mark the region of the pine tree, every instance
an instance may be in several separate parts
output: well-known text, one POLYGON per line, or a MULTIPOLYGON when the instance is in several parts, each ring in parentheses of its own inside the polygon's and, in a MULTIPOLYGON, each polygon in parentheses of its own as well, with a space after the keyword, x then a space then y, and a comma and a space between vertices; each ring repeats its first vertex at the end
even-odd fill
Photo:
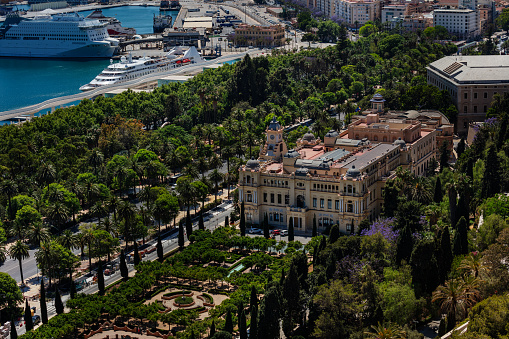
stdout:
POLYGON ((485 161, 485 170, 482 182, 482 190, 481 194, 483 198, 487 198, 491 197, 500 192, 501 185, 500 170, 500 162, 494 145, 491 145, 488 149, 485 161))
POLYGON ((257 307, 258 305, 258 300, 256 288, 253 284, 251 287, 250 302, 250 308, 252 312, 253 307, 257 307))
POLYGON ((54 303, 55 309, 57 314, 61 314, 64 313, 64 307, 59 290, 57 289, 56 288, 55 299, 54 303))
POLYGON ((436 179, 435 184, 434 197, 433 201, 436 203, 440 203, 442 201, 443 197, 442 186, 441 182, 440 177, 437 176, 436 179))
POLYGON ((212 323, 210 329, 209 338, 212 338, 216 332, 215 323, 214 319, 213 318, 212 323))
POLYGON ((247 333, 247 329, 246 318, 244 310, 242 310, 241 314, 240 314, 238 322, 239 322, 238 329, 239 327, 239 333, 240 339, 246 339, 248 338, 247 333))
POLYGON ((226 314, 225 319, 224 331, 231 333, 233 332, 233 321, 232 316, 230 311, 228 310, 226 314))
POLYGON ((74 281, 74 280, 71 279, 70 282, 71 280, 70 285, 71 283, 70 290, 70 299, 75 299, 77 295, 76 285, 74 281))
POLYGON ((105 282, 103 270, 102 261, 99 261, 98 269, 97 270, 97 274, 98 290, 100 295, 104 295, 105 291, 105 282))
POLYGON ((312 237, 316 237, 317 235, 317 228, 316 213, 315 215, 314 213, 313 220, 312 237))
POLYGON ((139 264, 141 261, 140 254, 139 254, 137 241, 135 241, 134 244, 134 264, 135 266, 139 264))
POLYGON ((187 238, 189 239, 193 231, 192 227, 192 223, 190 215, 190 212, 188 208, 186 216, 186 228, 187 238))
POLYGON ((440 173, 442 173, 444 169, 449 167, 448 163, 449 157, 449 152, 447 148, 447 141, 444 141, 440 147, 439 151, 440 153, 440 173))
POLYGON ((178 244, 181 250, 184 248, 185 241, 184 238, 184 229, 183 224, 181 221, 179 224, 178 242, 178 244))
POLYGON ((123 279, 126 280, 128 279, 128 268, 126 262, 125 253, 123 249, 121 250, 120 259, 120 272, 123 279))
POLYGON ((229 216, 225 216, 225 227, 228 227, 229 225, 229 216))
POLYGON ((244 202, 243 200, 241 204, 240 215, 240 221, 239 225, 240 229, 240 235, 244 237, 245 235, 246 228, 245 215, 245 211, 244 202))
POLYGON ((164 259, 164 256, 162 243, 160 235, 158 235, 157 244, 157 253, 159 262, 161 262, 162 263, 164 259))
POLYGON ((291 217, 289 218, 288 235, 288 241, 294 241, 294 231, 293 218, 291 217))
POLYGON ((199 217, 199 228, 200 230, 204 230, 205 229, 203 216, 203 212, 204 211, 200 210, 199 217))
POLYGON ((41 320, 43 324, 47 324, 48 322, 47 308, 45 290, 44 284, 44 280, 42 279, 41 278, 40 298, 41 319, 41 320))
POLYGON ((28 298, 26 301, 24 318, 25 322, 26 330, 28 332, 32 330, 34 326, 33 327, 33 323, 31 311, 30 307, 28 303, 28 298))
POLYGON ((340 234, 338 225, 333 225, 330 231, 329 238, 329 243, 332 244, 336 242, 339 238, 340 234))
POLYGON ((15 325, 14 321, 11 320, 10 327, 10 339, 17 339, 18 337, 16 329, 16 325, 15 325))

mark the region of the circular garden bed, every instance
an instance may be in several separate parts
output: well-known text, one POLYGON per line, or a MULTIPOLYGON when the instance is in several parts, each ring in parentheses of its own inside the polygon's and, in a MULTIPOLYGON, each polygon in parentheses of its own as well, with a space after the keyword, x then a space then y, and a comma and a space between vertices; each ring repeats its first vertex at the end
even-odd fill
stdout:
POLYGON ((176 298, 173 301, 174 306, 181 307, 187 307, 191 306, 195 304, 193 297, 185 296, 180 296, 176 298))

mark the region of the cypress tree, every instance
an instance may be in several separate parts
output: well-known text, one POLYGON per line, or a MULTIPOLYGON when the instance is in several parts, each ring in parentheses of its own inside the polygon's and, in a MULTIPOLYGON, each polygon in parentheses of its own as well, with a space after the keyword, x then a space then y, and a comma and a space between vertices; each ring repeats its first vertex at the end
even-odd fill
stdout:
POLYGON ((316 237, 317 235, 317 228, 316 213, 315 215, 314 213, 313 220, 312 237, 316 237))
POLYGON ((294 231, 293 218, 291 217, 289 218, 288 235, 288 241, 294 241, 294 231))
POLYGON ((446 334, 446 318, 442 318, 439 325, 438 336, 441 337, 446 334))
POLYGON ((284 283, 285 279, 285 272, 283 267, 282 270, 282 271, 279 283, 279 286, 282 287, 284 283))
POLYGON ((409 227, 405 227, 401 230, 397 240, 396 257, 397 263, 401 263, 402 259, 408 262, 412 253, 413 247, 413 242, 412 235, 411 231, 409 227))
POLYGON ((141 261, 140 256, 138 249, 138 246, 137 241, 134 241, 134 265, 138 265, 141 261))
POLYGON ((251 313, 253 308, 258 306, 258 300, 257 293, 256 289, 254 285, 251 286, 250 303, 250 305, 251 313))
POLYGON ((312 260, 313 266, 314 267, 318 266, 318 245, 315 245, 313 248, 313 256, 312 260))
POLYGON ((228 310, 226 314, 225 320, 224 331, 231 333, 233 332, 233 322, 231 312, 228 310))
POLYGON ((251 313, 250 330, 250 339, 257 339, 258 337, 257 333, 258 331, 258 307, 253 308, 255 309, 251 309, 251 313))
POLYGON ((326 248, 326 238, 325 236, 321 236, 321 239, 319 247, 319 252, 320 252, 326 248))
POLYGON ((229 216, 225 216, 225 227, 228 227, 229 225, 229 216))
POLYGON ((248 338, 247 333, 247 329, 246 318, 244 310, 243 309, 239 317, 239 331, 240 339, 246 339, 248 338))
POLYGON ((443 197, 442 186, 441 182, 440 177, 437 176, 436 179, 435 184, 434 197, 433 201, 436 203, 440 203, 442 201, 443 197))
POLYGON ((192 223, 190 215, 190 212, 188 208, 186 216, 186 227, 187 239, 188 237, 188 240, 191 235, 193 230, 192 229, 192 223))
POLYGON ((329 243, 332 244, 336 242, 339 238, 340 234, 338 225, 333 225, 330 231, 329 238, 329 243))
POLYGON ((75 299, 77 294, 76 285, 74 281, 74 280, 71 279, 70 285, 71 283, 70 290, 70 299, 75 299))
POLYGON ((287 278, 286 276, 283 286, 282 292, 282 296, 284 308, 284 317, 286 321, 283 321, 283 328, 288 338, 294 327, 294 321, 298 316, 300 309, 301 311, 300 294, 301 286, 299 281, 299 277, 295 266, 292 262, 287 278))
POLYGON ((102 295, 104 295, 105 291, 105 282, 103 270, 102 261, 99 261, 99 263, 97 273, 97 278, 99 294, 102 295))
POLYGON ((203 216, 203 212, 204 211, 200 210, 199 217, 199 228, 200 230, 204 230, 205 229, 203 216))
POLYGON ((16 325, 15 325, 14 321, 11 320, 10 333, 10 339, 17 339, 18 337, 16 329, 16 325))
POLYGON ((163 248, 161 238, 158 234, 157 246, 155 247, 157 247, 156 251, 157 249, 158 260, 162 263, 164 259, 164 257, 163 248))
POLYGON ((440 283, 443 284, 447 278, 447 275, 451 267, 452 262, 453 258, 450 235, 449 228, 447 225, 441 233, 439 254, 436 258, 440 258, 437 262, 439 267, 439 271, 440 283))
POLYGON ((500 192, 501 183, 500 172, 500 165, 498 155, 497 155, 495 146, 491 145, 488 149, 486 158, 485 163, 485 170, 482 182, 482 190, 481 194, 483 198, 487 198, 491 197, 500 192))
POLYGON ((28 298, 26 301, 25 308, 24 321, 25 319, 26 332, 28 332, 32 330, 34 326, 33 327, 33 322, 32 318, 31 311, 30 307, 28 303, 28 298))
POLYGON ((448 168, 449 152, 447 148, 447 141, 444 141, 440 147, 439 151, 440 153, 440 174, 446 168, 448 168))
POLYGON ((43 324, 47 324, 48 322, 47 308, 45 291, 44 282, 43 278, 42 280, 41 278, 40 298, 41 319, 41 320, 43 324))
POLYGON ((270 287, 266 292, 261 304, 257 321, 257 338, 280 338, 280 325, 281 313, 282 309, 278 290, 274 287, 270 287))
POLYGON ((452 184, 449 188, 448 193, 449 198, 450 218, 451 225, 454 226, 456 225, 458 220, 457 209, 457 192, 454 186, 452 184))
POLYGON ((459 142, 456 149, 457 154, 459 159, 464 152, 466 147, 465 141, 463 137, 462 137, 459 142))
POLYGON ((123 279, 126 280, 128 279, 128 268, 126 262, 125 253, 123 249, 121 250, 120 259, 120 272, 123 279))
POLYGON ((509 122, 508 116, 505 112, 501 114, 501 118, 500 122, 498 126, 499 127, 496 136, 496 140, 497 148, 500 150, 504 143, 508 138, 507 137, 507 133, 509 122))
POLYGON ((245 216, 245 211, 244 202, 243 200, 241 204, 240 215, 240 221, 239 225, 240 229, 240 234, 241 236, 245 236, 246 227, 245 216))
POLYGON ((213 318, 212 323, 210 329, 209 338, 212 338, 216 332, 215 323, 214 319, 213 318))
POLYGON ((461 217, 456 226, 456 230, 454 238, 454 242, 453 251, 454 255, 468 254, 468 240, 467 225, 466 221, 464 217, 461 217))
POLYGON ((55 303, 54 301, 55 309, 57 314, 61 314, 64 313, 64 307, 59 290, 57 289, 56 288, 55 299, 55 303))
POLYGON ((178 244, 181 250, 184 248, 184 242, 185 244, 184 235, 184 229, 182 221, 179 224, 178 242, 178 244))
POLYGON ((264 238, 269 239, 270 235, 269 226, 268 222, 265 222, 265 216, 264 219, 262 222, 262 227, 264 235, 264 238))

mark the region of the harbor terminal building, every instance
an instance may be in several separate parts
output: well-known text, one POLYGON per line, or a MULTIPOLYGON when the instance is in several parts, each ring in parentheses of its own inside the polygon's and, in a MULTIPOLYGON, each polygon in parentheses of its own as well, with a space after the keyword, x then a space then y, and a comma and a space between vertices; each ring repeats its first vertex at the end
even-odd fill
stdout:
MULTIPOLYGON (((295 148, 288 150, 283 137, 284 127, 274 118, 266 130, 266 139, 258 159, 252 159, 239 169, 239 200, 244 202, 246 224, 260 224, 266 214, 271 226, 286 227, 292 217, 295 230, 311 232, 315 217, 318 230, 323 231, 328 226, 338 223, 341 233, 354 233, 363 219, 373 220, 379 216, 383 205, 382 190, 387 180, 395 177, 397 167, 402 166, 416 175, 425 175, 433 159, 437 157, 438 129, 447 129, 452 134, 453 127, 440 112, 384 112, 383 97, 377 93, 372 100, 372 108, 362 113, 341 133, 331 130, 324 137, 323 141, 308 132, 298 141, 295 148)), ((440 140, 450 137, 443 135, 440 140)))

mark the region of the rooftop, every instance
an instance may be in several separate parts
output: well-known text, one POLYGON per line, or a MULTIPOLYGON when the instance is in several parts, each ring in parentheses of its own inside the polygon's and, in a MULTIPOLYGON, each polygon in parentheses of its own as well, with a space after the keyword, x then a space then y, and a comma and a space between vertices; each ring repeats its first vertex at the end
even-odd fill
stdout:
POLYGON ((446 77, 459 84, 490 83, 501 83, 499 82, 509 83, 509 56, 503 55, 487 55, 485 56, 447 56, 432 63, 427 68, 430 70, 439 73, 442 77, 446 77))

